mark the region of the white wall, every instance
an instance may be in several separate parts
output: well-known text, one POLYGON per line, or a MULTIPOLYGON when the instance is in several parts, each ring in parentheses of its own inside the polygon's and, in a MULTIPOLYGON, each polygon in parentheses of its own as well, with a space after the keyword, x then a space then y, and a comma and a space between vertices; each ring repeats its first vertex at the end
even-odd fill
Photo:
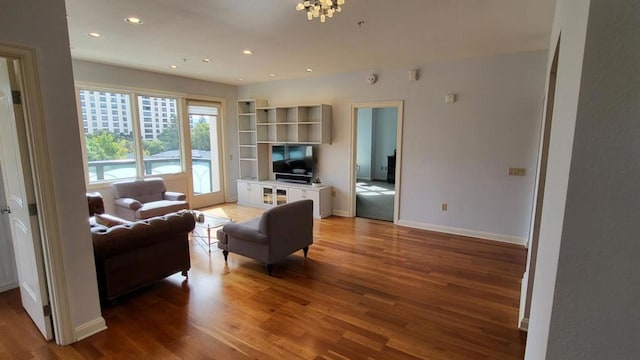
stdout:
POLYGON ((99 304, 92 245, 88 226, 81 226, 87 223, 87 207, 81 154, 78 150, 80 143, 67 27, 65 4, 63 0, 40 1, 36 0, 23 0, 0 4, 0 43, 13 44, 35 49, 46 129, 49 158, 51 162, 53 187, 59 222, 59 234, 49 234, 61 243, 64 259, 64 269, 73 326, 77 329, 83 325, 92 324, 102 319, 99 304))
POLYGON ((322 145, 322 155, 318 161, 323 182, 334 186, 337 191, 333 204, 334 212, 347 214, 349 201, 350 108, 352 103, 391 100, 404 100, 404 134, 400 208, 399 216, 402 224, 476 235, 524 244, 529 228, 539 131, 543 104, 546 52, 529 52, 509 55, 444 62, 422 65, 420 81, 409 82, 408 69, 376 69, 380 81, 371 86, 366 81, 369 71, 341 74, 329 77, 270 82, 241 86, 238 91, 238 98, 265 98, 273 105, 316 103, 333 104, 333 145, 322 145), (522 167, 528 169, 526 177, 508 177, 508 167, 522 167), (444 96, 449 93, 458 93, 458 103, 445 105, 444 96), (449 209, 446 213, 440 210, 442 201, 448 202, 449 209))
POLYGON ((373 169, 374 179, 379 180, 386 181, 387 177, 388 156, 393 155, 396 148, 397 130, 397 108, 375 108, 373 111, 373 143, 372 148, 374 163, 373 169))
POLYGON ((356 163, 358 167, 358 172, 356 175, 358 179, 371 180, 372 176, 372 147, 373 125, 372 108, 362 108, 358 109, 357 120, 357 150, 356 163))
POLYGON ((640 196, 638 190, 640 179, 640 69, 640 48, 637 43, 640 36, 640 5, 637 0, 608 1, 604 0, 558 0, 552 40, 561 37, 556 99, 551 137, 551 147, 536 269, 526 359, 637 359, 640 355, 638 301, 640 297, 638 222, 640 218, 640 196))
MULTIPOLYGON (((73 70, 75 81, 79 82, 118 88, 129 88, 162 91, 194 96, 214 97, 224 99, 222 114, 224 130, 223 141, 226 152, 226 166, 225 173, 228 185, 225 191, 225 201, 235 201, 237 189, 235 181, 238 175, 238 149, 236 92, 237 88, 234 86, 221 84, 200 80, 162 74, 78 60, 73 60, 73 70)), ((172 177, 167 183, 167 189, 177 191, 186 192, 187 186, 187 176, 172 177)), ((110 190, 110 184, 100 188, 92 186, 92 190, 99 190, 105 197, 105 204, 108 212, 112 206, 110 190)))

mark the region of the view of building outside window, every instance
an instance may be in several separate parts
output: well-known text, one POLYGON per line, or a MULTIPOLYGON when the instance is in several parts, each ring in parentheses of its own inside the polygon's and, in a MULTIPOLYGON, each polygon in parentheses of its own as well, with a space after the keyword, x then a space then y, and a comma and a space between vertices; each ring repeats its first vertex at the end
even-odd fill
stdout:
POLYGON ((178 173, 182 171, 181 158, 177 100, 173 98, 156 97, 148 96, 138 96, 138 109, 143 152, 144 166, 144 175, 154 175, 178 173))
POLYGON ((139 114, 133 114, 130 94, 107 91, 81 89, 79 93, 81 114, 87 154, 89 178, 90 182, 115 180, 136 177, 138 166, 135 155, 137 146, 133 123, 139 120, 143 153, 142 169, 145 176, 152 175, 178 173, 182 171, 180 144, 179 121, 177 99, 147 96, 137 96, 139 114))
MULTIPOLYGON (((122 93, 111 91, 80 89, 79 93, 82 122, 88 164, 89 182, 109 181, 136 177, 139 169, 146 176, 178 173, 182 172, 182 162, 179 123, 178 99, 122 93), (140 141, 143 154, 143 164, 137 164, 136 153, 140 141), (138 103, 138 113, 134 114, 132 108, 133 96, 138 103), (134 127, 136 121, 140 127, 140 136, 136 138, 134 127)), ((218 112, 217 108, 189 107, 189 128, 192 146, 192 165, 194 190, 196 194, 220 190, 217 170, 213 171, 211 161, 211 123, 215 130, 218 112)))
POLYGON ((83 130, 85 137, 86 151, 88 163, 89 181, 93 182, 103 180, 115 180, 125 178, 131 178, 136 176, 136 162, 134 154, 133 133, 133 127, 130 95, 121 93, 102 91, 80 90, 80 104, 83 130))

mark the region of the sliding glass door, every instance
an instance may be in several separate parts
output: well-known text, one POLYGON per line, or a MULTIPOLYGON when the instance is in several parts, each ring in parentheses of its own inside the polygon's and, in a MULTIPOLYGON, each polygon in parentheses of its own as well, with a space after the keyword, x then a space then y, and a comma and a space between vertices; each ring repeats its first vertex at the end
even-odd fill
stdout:
POLYGON ((222 181, 221 146, 220 136, 221 132, 221 110, 220 103, 188 100, 187 104, 191 149, 191 165, 190 169, 191 177, 191 208, 199 208, 224 202, 224 197, 222 181))

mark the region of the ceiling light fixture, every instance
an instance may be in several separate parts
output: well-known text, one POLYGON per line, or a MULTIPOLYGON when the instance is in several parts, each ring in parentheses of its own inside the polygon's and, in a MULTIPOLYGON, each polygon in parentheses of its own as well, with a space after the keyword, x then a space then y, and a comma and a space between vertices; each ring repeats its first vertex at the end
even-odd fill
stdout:
POLYGON ((137 17, 128 17, 124 19, 126 22, 131 24, 138 25, 143 24, 143 20, 137 17))
POLYGON ((309 68, 308 69, 307 67, 306 72, 310 72, 309 73, 313 71, 313 69, 309 68))
POLYGON ((274 73, 270 73, 269 76, 272 77, 276 77, 276 74, 274 73))
POLYGON ((95 32, 91 32, 87 34, 89 35, 88 36, 95 38, 98 38, 103 36, 99 33, 95 32))
POLYGON ((203 60, 202 58, 202 62, 206 63, 210 63, 212 61, 208 58, 204 58, 203 60))
POLYGON ((320 20, 323 24, 325 22, 327 17, 332 18, 334 13, 342 11, 341 5, 344 5, 345 0, 306 0, 308 1, 303 1, 297 4, 296 10, 306 10, 307 14, 307 19, 312 20, 315 18, 320 18, 320 20))
POLYGON ((252 55, 253 53, 253 51, 248 49, 244 50, 243 49, 243 54, 248 55, 252 55))
POLYGON ((170 65, 169 67, 172 69, 177 69, 177 66, 175 65, 170 65))

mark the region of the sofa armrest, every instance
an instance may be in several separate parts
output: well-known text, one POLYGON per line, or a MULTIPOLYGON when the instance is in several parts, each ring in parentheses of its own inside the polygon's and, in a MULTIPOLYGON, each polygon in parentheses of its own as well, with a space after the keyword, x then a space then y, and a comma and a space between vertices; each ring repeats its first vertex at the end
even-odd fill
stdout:
POLYGON ((137 210, 142 207, 142 203, 141 203, 137 200, 130 198, 120 198, 115 200, 115 204, 118 206, 129 209, 133 210, 137 210))
POLYGON ((178 192, 172 192, 168 191, 163 194, 164 201, 165 200, 177 201, 186 200, 186 195, 182 193, 178 192))
POLYGON ((240 223, 228 223, 224 225, 223 230, 225 234, 230 237, 260 244, 264 244, 267 243, 268 237, 263 233, 256 229, 252 227, 246 226, 240 223))

